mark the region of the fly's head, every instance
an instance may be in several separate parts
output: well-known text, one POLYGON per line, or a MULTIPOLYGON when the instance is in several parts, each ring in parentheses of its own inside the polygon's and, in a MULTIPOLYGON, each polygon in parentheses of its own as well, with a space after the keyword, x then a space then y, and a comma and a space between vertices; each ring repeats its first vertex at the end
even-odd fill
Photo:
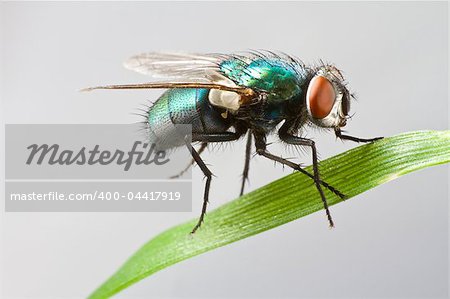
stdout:
POLYGON ((329 65, 323 65, 314 70, 314 74, 308 86, 306 96, 306 105, 309 118, 311 122, 320 127, 327 128, 337 128, 344 127, 348 118, 348 114, 350 109, 350 102, 351 94, 345 85, 345 81, 340 71, 335 66, 329 65))

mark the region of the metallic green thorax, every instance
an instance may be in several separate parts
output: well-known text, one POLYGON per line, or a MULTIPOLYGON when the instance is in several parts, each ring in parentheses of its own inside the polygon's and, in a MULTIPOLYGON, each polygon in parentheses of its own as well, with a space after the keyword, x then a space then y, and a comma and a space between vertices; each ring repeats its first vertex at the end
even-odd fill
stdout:
POLYGON ((223 74, 240 86, 246 86, 258 91, 262 91, 266 95, 265 104, 259 109, 253 111, 249 111, 245 118, 251 119, 252 126, 261 127, 268 131, 272 129, 290 113, 294 112, 301 108, 303 91, 302 88, 307 79, 307 70, 301 63, 294 63, 276 58, 264 57, 262 58, 254 58, 250 61, 246 61, 238 58, 232 58, 221 62, 220 69, 223 74))
POLYGON ((257 58, 248 63, 239 59, 232 59, 224 61, 220 66, 222 72, 229 78, 234 81, 237 85, 249 87, 266 91, 268 95, 268 101, 273 104, 292 99, 301 94, 301 86, 306 77, 306 71, 298 65, 294 66, 281 60, 274 58, 257 58))

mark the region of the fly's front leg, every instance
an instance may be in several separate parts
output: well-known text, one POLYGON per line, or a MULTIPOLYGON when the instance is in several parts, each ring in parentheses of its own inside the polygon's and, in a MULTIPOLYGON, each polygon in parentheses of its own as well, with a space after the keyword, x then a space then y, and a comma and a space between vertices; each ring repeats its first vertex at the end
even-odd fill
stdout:
POLYGON ((340 128, 335 128, 335 135, 342 140, 351 140, 349 141, 368 143, 373 142, 378 140, 383 139, 383 137, 379 137, 367 139, 360 138, 342 134, 342 132, 340 128))
POLYGON ((240 192, 240 196, 242 196, 244 192, 245 183, 248 179, 249 167, 251 152, 252 138, 252 134, 250 130, 248 133, 246 146, 245 157, 244 170, 243 170, 241 187, 240 192))
MULTIPOLYGON (((194 149, 189 141, 185 138, 185 143, 192 155, 193 159, 201 169, 206 178, 206 180, 204 192, 204 196, 201 214, 197 223, 191 232, 193 235, 201 225, 204 219, 206 213, 207 205, 209 200, 209 196, 210 186, 212 178, 212 173, 201 158, 198 152, 194 149)), ((204 143, 215 142, 219 142, 232 141, 237 139, 242 135, 238 133, 227 132, 222 133, 208 134, 204 134, 192 133, 192 141, 199 141, 204 143)))
MULTIPOLYGON (((190 163, 181 171, 177 174, 170 177, 170 179, 174 179, 182 176, 195 162, 195 161, 193 158, 190 163)), ((200 156, 202 152, 206 149, 207 145, 207 143, 201 143, 201 144, 198 150, 197 151, 199 156, 200 156)))

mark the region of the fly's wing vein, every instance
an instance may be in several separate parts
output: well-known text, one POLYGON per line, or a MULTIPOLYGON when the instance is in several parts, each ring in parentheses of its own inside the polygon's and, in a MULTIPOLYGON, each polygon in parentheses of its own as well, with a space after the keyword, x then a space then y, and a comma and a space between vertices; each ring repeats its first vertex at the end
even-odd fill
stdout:
POLYGON ((128 84, 110 85, 100 86, 84 88, 80 91, 90 91, 100 89, 159 89, 182 88, 200 88, 215 89, 225 91, 234 92, 247 97, 254 97, 255 93, 252 89, 244 87, 238 86, 231 86, 208 82, 152 82, 148 83, 128 84))

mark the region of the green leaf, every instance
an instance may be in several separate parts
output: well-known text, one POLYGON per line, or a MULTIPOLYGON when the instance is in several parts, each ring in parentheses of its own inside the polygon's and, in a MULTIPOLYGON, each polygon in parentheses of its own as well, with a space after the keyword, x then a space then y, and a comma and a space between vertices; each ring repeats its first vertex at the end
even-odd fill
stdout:
MULTIPOLYGON (((148 242, 139 250, 112 276, 92 294, 89 298, 107 298, 148 276, 171 265, 216 248, 262 232, 323 209, 320 197, 310 178, 298 173, 294 173, 269 184, 218 208, 209 212, 203 225, 193 236, 189 233, 198 219, 174 227, 160 234, 148 242)), ((450 162, 450 131, 419 131, 383 139, 374 143, 363 145, 321 162, 320 169, 322 178, 348 196, 352 197, 410 172, 434 165, 450 162)), ((341 200, 326 190, 326 195, 330 205, 338 204, 341 200)), ((311 171, 310 166, 306 170, 311 171)))

